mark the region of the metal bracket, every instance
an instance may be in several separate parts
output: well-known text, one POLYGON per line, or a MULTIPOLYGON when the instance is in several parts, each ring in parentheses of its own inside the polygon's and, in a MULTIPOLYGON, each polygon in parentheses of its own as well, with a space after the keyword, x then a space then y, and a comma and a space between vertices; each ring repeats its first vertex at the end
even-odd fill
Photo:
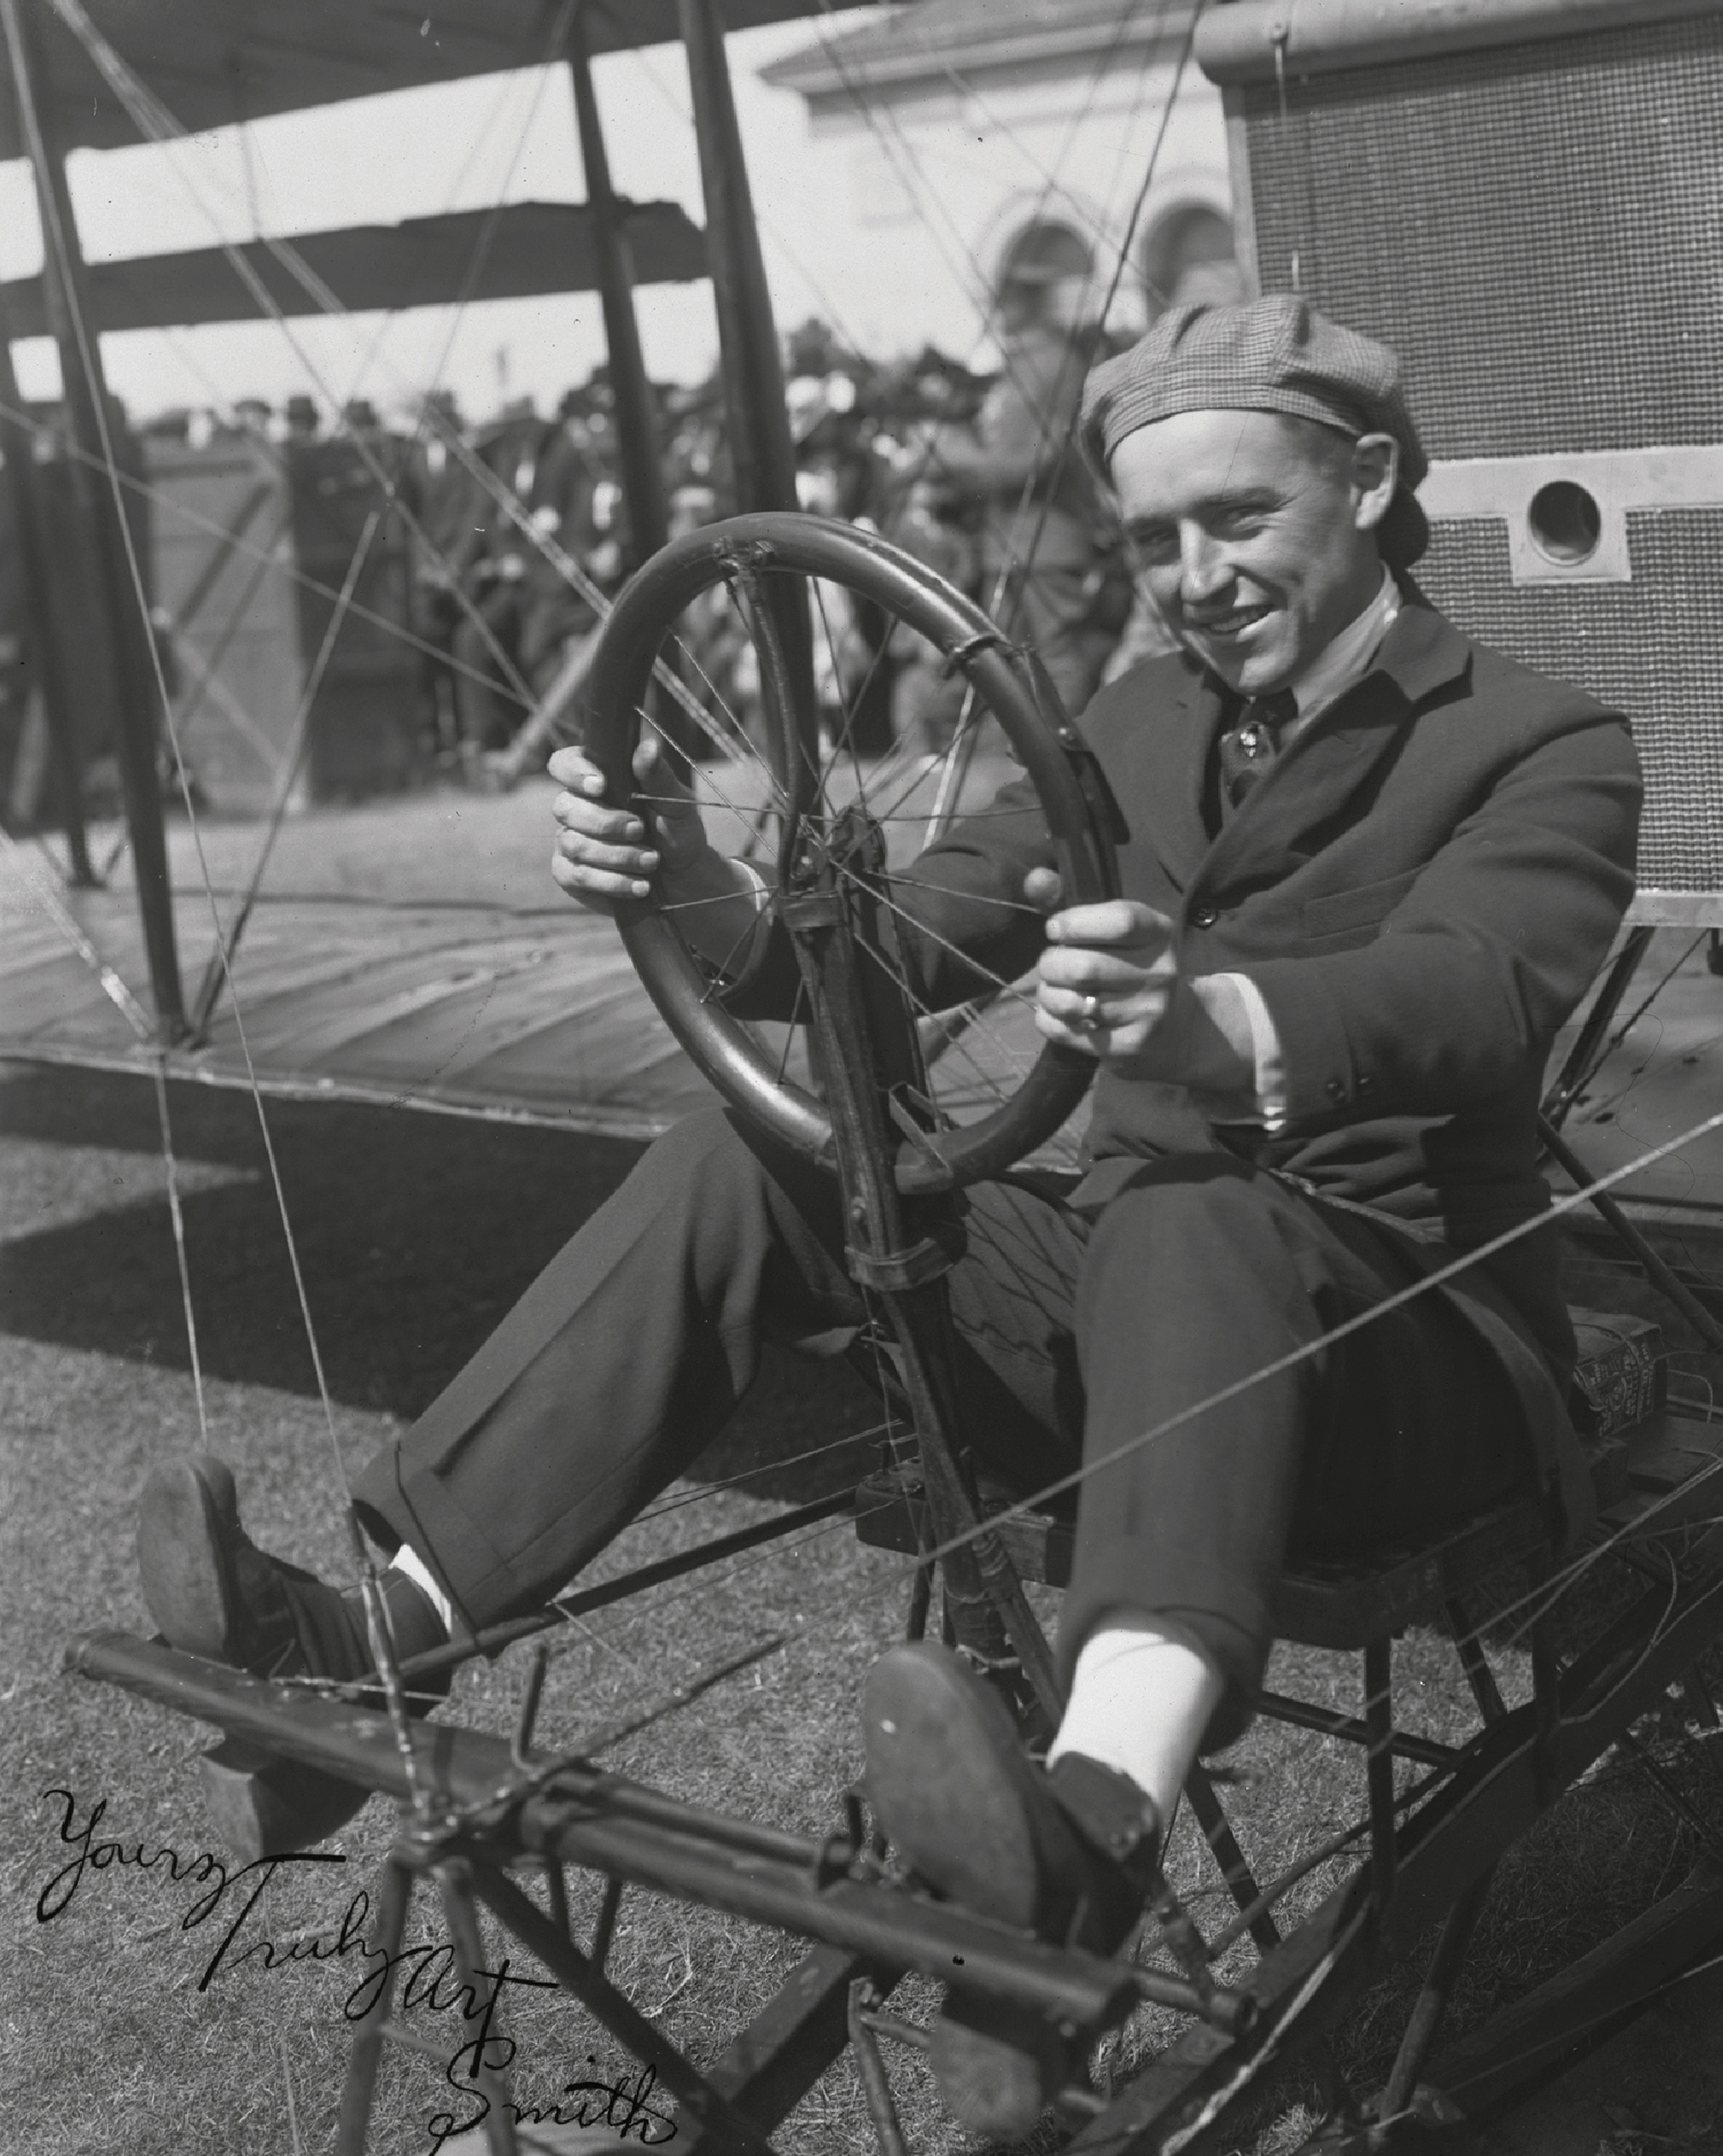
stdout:
POLYGON ((850 1246, 846 1254, 849 1274, 861 1286, 880 1292, 901 1293, 945 1275, 964 1255, 964 1241, 960 1230, 955 1237, 927 1237, 905 1248, 874 1256, 850 1246))
POLYGON ((995 629, 987 629, 966 639, 946 654, 941 670, 942 678, 951 679, 961 670, 966 670, 973 659, 987 649, 1011 649, 1003 633, 995 629))
POLYGON ((727 539, 713 547, 712 556, 722 566, 727 576, 736 576, 766 565, 777 558, 777 550, 769 539, 756 539, 739 541, 727 539))
POLYGON ((1046 665, 1033 651, 1025 647, 1018 655, 1043 718, 1052 730, 1085 797, 1098 839, 1113 847, 1129 842, 1130 830, 1094 750, 1073 723, 1046 665))
POLYGON ((793 932, 837 928, 844 918, 843 900, 837 892, 826 890, 814 890, 790 898, 780 898, 779 917, 786 927, 793 932))

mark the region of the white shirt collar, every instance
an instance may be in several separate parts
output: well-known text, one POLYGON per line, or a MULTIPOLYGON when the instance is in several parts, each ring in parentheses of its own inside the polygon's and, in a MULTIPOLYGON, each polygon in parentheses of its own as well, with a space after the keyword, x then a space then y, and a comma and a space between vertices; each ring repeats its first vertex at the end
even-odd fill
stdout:
POLYGON ((1371 603, 1319 653, 1303 673, 1288 684, 1296 700, 1297 715, 1292 731, 1300 731, 1365 676, 1401 608, 1403 596, 1390 571, 1384 565, 1381 585, 1371 603))

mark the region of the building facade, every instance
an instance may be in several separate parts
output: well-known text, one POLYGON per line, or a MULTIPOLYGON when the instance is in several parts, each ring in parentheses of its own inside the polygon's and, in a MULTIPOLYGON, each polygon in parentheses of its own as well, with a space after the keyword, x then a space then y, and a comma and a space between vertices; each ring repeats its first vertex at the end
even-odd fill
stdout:
POLYGON ((819 265, 844 320, 833 325, 871 357, 893 358, 930 343, 972 364, 991 364, 1000 319, 1042 310, 1067 323, 1097 320, 1117 276, 1108 326, 1131 333, 1176 300, 1236 294, 1225 133, 1218 93, 1189 57, 1191 0, 915 0, 884 22, 832 33, 762 71, 767 83, 799 93, 807 111, 807 184, 831 204, 834 241, 848 258, 819 265))

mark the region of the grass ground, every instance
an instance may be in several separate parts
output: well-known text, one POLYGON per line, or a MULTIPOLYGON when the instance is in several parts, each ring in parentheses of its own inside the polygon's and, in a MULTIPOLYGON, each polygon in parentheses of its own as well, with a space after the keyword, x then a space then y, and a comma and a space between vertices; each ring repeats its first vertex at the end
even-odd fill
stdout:
MULTIPOLYGON (((316 1960, 386 1847, 389 1821, 375 1804, 335 1841, 346 1862, 278 1874, 232 1950, 264 1935, 302 1957, 273 1968, 231 1959, 204 1985, 220 1922, 183 1926, 205 1885, 112 1859, 80 1872, 60 1914, 39 1922, 39 1897, 78 1851, 61 1838, 71 1791, 73 1835, 105 1804, 93 1841, 191 1857, 209 1846, 196 1789, 200 1732, 121 1693, 59 1673, 65 1640, 92 1623, 144 1627, 129 1553, 133 1499, 151 1462, 199 1443, 151 1090, 140 1081, 21 1070, 0 1075, 0 1449, 6 1542, 0 1586, 5 2070, 0 2156, 277 2156, 327 2147, 345 2049, 342 2006, 358 1974, 351 1959, 316 1960)), ((346 1461, 356 1462, 432 1399, 559 1243, 626 1174, 633 1147, 370 1109, 279 1107, 271 1113, 346 1461)), ((613 1764, 699 1802, 818 1831, 858 1767, 855 1701, 862 1669, 901 1623, 898 1567, 839 1529, 600 1614, 555 1664, 539 1729, 546 1743, 606 1723, 743 1648, 781 1634, 787 1644, 746 1674, 608 1754, 613 1764)), ((239 1096, 178 1087, 173 1103, 213 1445, 236 1464, 251 1529, 265 1546, 327 1572, 345 1567, 336 1484, 251 1106, 239 1096)), ((849 1474, 874 1404, 845 1371, 781 1360, 675 1505, 633 1530, 606 1563, 635 1561, 833 1486, 849 1474)), ((1549 1822, 1540 1845, 1516 1855, 1487 1941, 1491 1971, 1524 1983, 1571 1948, 1608 1874, 1641 1897, 1681 1871, 1686 1833, 1633 1776, 1615 1772, 1549 1822)), ((710 2058, 788 1969, 792 1949, 750 1929, 631 1895, 623 1904, 615 1960, 638 2003, 698 2058, 710 2058)), ((1534 2156, 1645 2156, 1720 2148, 1714 2068, 1683 2051, 1723 2039, 1723 2003, 1697 1985, 1664 2008, 1642 2074, 1619 2064, 1564 2139, 1534 2156)), ((1359 1810, 1358 1764, 1314 1737, 1265 1725, 1230 1758, 1228 1800, 1252 1853, 1291 1854, 1359 1810)), ((613 2078, 626 2061, 571 2009, 525 1992, 511 2011, 522 2098, 549 2103, 570 2078, 613 2078)), ((830 2075, 785 2128, 783 2147, 813 2156, 861 2156, 873 2140, 849 2069, 830 2075)), ((431 2147, 425 2120, 451 2096, 418 2062, 387 2070, 378 2146, 392 2156, 431 2147)), ((1415 1725, 1442 1735, 1465 1719, 1447 1650, 1415 1635, 1399 1653, 1415 1725)), ((494 1728, 512 1717, 519 1661, 463 1672, 451 1712, 494 1728)), ((1349 1706, 1353 1675, 1334 1658, 1284 1650, 1272 1681, 1349 1706)), ((911 2061, 899 2090, 917 2156, 961 2149, 911 2061)), ((1365 2003, 1341 2046, 1349 2068, 1378 2074, 1391 2022, 1386 1991, 1365 2003)), ((1216 1884, 1186 1835, 1175 1846, 1174 1875, 1208 1908, 1216 1884)), ((1505 1651, 1497 1666, 1510 1691, 1525 1684, 1521 1661, 1505 1651)), ((1533 2143, 1499 2141, 1500 2156, 1533 2156, 1533 2143)))

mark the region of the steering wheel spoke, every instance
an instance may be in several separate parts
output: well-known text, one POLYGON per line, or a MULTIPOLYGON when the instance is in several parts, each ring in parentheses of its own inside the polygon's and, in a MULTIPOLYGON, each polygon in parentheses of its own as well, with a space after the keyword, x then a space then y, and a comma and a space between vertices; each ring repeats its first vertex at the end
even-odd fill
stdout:
POLYGON ((726 1099, 793 1150, 830 1168, 835 1156, 823 1080, 806 1049, 806 1001, 797 988, 797 925, 812 901, 840 909, 855 945, 871 1051, 886 1075, 891 1171, 904 1193, 926 1193, 992 1176, 1051 1143, 1075 1160, 1070 1130, 1094 1067, 1089 1058, 1041 1042, 1023 973, 1038 950, 1034 907, 1023 894, 943 888, 936 854, 920 877, 904 873, 954 822, 1038 815, 1046 857, 1059 869, 1063 903, 1092 902, 1117 889, 1111 833, 1098 807, 1092 761, 1029 655, 1012 650, 974 604, 913 558, 873 533, 821 518, 787 513, 737 517, 686 535, 648 562, 619 597, 594 656, 584 701, 587 746, 619 798, 632 798, 631 757, 657 682, 700 707, 699 731, 718 754, 690 772, 717 844, 760 875, 768 924, 749 938, 740 1013, 727 1007, 725 966, 700 944, 700 911, 650 898, 619 907, 618 921, 638 972, 679 1041, 726 1099), (961 943, 953 938, 942 902, 961 898, 961 943), (762 1014, 760 981, 783 987, 780 1009, 762 1014))

